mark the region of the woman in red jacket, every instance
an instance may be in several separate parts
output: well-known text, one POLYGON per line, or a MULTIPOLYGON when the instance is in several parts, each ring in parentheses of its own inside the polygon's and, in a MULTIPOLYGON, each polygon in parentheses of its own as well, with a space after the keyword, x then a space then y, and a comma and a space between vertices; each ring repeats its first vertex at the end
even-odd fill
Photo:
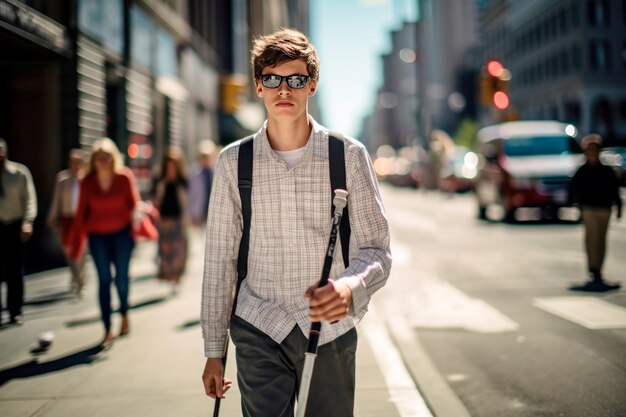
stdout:
POLYGON ((99 279, 99 300, 105 332, 101 347, 107 349, 112 345, 114 338, 111 328, 111 298, 110 285, 114 282, 118 293, 120 304, 119 308, 122 318, 120 336, 128 334, 129 330, 128 308, 129 278, 128 272, 134 241, 131 230, 135 206, 140 199, 132 171, 123 166, 122 157, 116 145, 111 139, 103 138, 94 143, 86 174, 81 184, 79 204, 72 230, 72 246, 70 250, 71 255, 78 258, 84 249, 84 243, 87 236, 91 253, 99 279), (114 265, 115 277, 111 274, 114 265))

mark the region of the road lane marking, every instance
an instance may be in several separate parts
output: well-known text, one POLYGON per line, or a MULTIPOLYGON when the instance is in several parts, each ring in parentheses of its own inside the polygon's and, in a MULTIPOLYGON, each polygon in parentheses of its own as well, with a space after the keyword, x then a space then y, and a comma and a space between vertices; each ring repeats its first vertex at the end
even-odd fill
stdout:
POLYGON ((380 370, 383 375, 389 393, 390 399, 395 405, 401 417, 433 417, 424 400, 418 391, 404 364, 400 354, 391 340, 383 322, 373 305, 370 304, 367 316, 360 324, 364 329, 364 333, 374 354, 380 370))
POLYGON ((415 292, 409 295, 401 305, 396 304, 393 308, 396 312, 400 308, 404 308, 404 315, 407 319, 409 325, 416 328, 431 329, 460 329, 480 333, 495 333, 517 331, 520 325, 484 301, 470 297, 450 284, 433 277, 416 282, 415 292))
POLYGON ((599 329, 607 329, 626 328, 626 309, 622 307, 612 304, 596 298, 581 296, 568 296, 564 297, 535 298, 532 304, 543 310, 592 330, 599 329))

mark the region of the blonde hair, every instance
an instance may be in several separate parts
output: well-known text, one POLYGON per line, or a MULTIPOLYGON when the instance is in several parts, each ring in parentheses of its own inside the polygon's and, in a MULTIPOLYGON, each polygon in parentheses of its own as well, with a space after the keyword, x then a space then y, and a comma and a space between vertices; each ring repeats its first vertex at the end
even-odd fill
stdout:
POLYGON ((92 149, 89 158, 89 162, 87 167, 85 176, 89 176, 95 172, 95 156, 100 153, 105 153, 111 156, 113 163, 113 172, 120 173, 124 167, 122 154, 120 152, 116 144, 109 138, 105 137, 95 141, 92 146, 92 149))

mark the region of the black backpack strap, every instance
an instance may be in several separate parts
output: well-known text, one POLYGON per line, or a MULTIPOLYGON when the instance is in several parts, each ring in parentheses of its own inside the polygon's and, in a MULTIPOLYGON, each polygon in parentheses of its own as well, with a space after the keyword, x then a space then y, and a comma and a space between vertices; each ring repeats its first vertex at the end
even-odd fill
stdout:
MULTIPOLYGON (((347 190, 345 160, 345 154, 343 136, 339 134, 334 133, 329 135, 329 166, 331 186, 331 202, 334 195, 334 190, 339 189, 347 190)), ((340 228, 340 238, 344 263, 346 269, 349 264, 349 245, 351 232, 348 205, 344 208, 340 228)), ((331 216, 334 212, 334 204, 331 203, 331 216)))
POLYGON ((239 147, 238 168, 238 186, 242 208, 243 225, 242 236, 239 247, 237 267, 237 283, 232 313, 234 316, 239 289, 247 274, 251 216, 252 212, 251 207, 252 176, 253 166, 253 136, 241 140, 239 147))

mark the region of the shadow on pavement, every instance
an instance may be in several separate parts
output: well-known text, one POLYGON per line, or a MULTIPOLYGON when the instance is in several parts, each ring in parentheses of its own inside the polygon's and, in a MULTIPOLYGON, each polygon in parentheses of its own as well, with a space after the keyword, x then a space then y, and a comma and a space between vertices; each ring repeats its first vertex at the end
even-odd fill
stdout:
POLYGON ((40 363, 34 359, 26 363, 8 369, 0 370, 0 386, 14 379, 21 379, 59 371, 79 365, 84 365, 92 363, 100 358, 99 354, 103 349, 99 346, 94 346, 68 355, 64 357, 46 362, 40 363))
MULTIPOLYGON (((129 310, 135 310, 147 307, 167 301, 171 297, 167 296, 159 296, 142 301, 129 306, 129 310)), ((94 316, 90 317, 86 317, 81 319, 71 320, 66 322, 64 326, 71 328, 92 324, 100 321, 100 316, 94 316)), ((119 313, 119 308, 113 312, 119 313)))
POLYGON ((183 331, 190 328, 195 327, 200 325, 200 320, 196 319, 195 320, 191 320, 187 321, 176 327, 176 330, 179 331, 183 331))
POLYGON ((62 291, 64 292, 59 292, 47 295, 42 297, 25 300, 24 306, 43 306, 60 302, 65 301, 69 299, 73 299, 74 297, 72 294, 66 291, 62 291))
POLYGON ((154 273, 147 273, 149 274, 136 275, 131 278, 132 282, 140 282, 145 281, 156 280, 156 274, 154 273))
POLYGON ((167 296, 158 296, 160 297, 156 297, 149 299, 143 301, 132 305, 129 307, 132 311, 133 310, 144 308, 152 305, 159 304, 166 301, 171 297, 167 296))
POLYGON ((561 226, 566 227, 577 226, 581 225, 581 222, 577 221, 554 219, 526 220, 513 220, 505 221, 497 219, 486 219, 482 220, 478 220, 478 222, 483 224, 498 225, 503 225, 515 227, 527 227, 556 226, 561 226))
POLYGON ((72 320, 65 323, 65 326, 69 328, 79 327, 85 325, 96 323, 100 321, 100 316, 95 316, 97 317, 87 317, 82 319, 72 320))

